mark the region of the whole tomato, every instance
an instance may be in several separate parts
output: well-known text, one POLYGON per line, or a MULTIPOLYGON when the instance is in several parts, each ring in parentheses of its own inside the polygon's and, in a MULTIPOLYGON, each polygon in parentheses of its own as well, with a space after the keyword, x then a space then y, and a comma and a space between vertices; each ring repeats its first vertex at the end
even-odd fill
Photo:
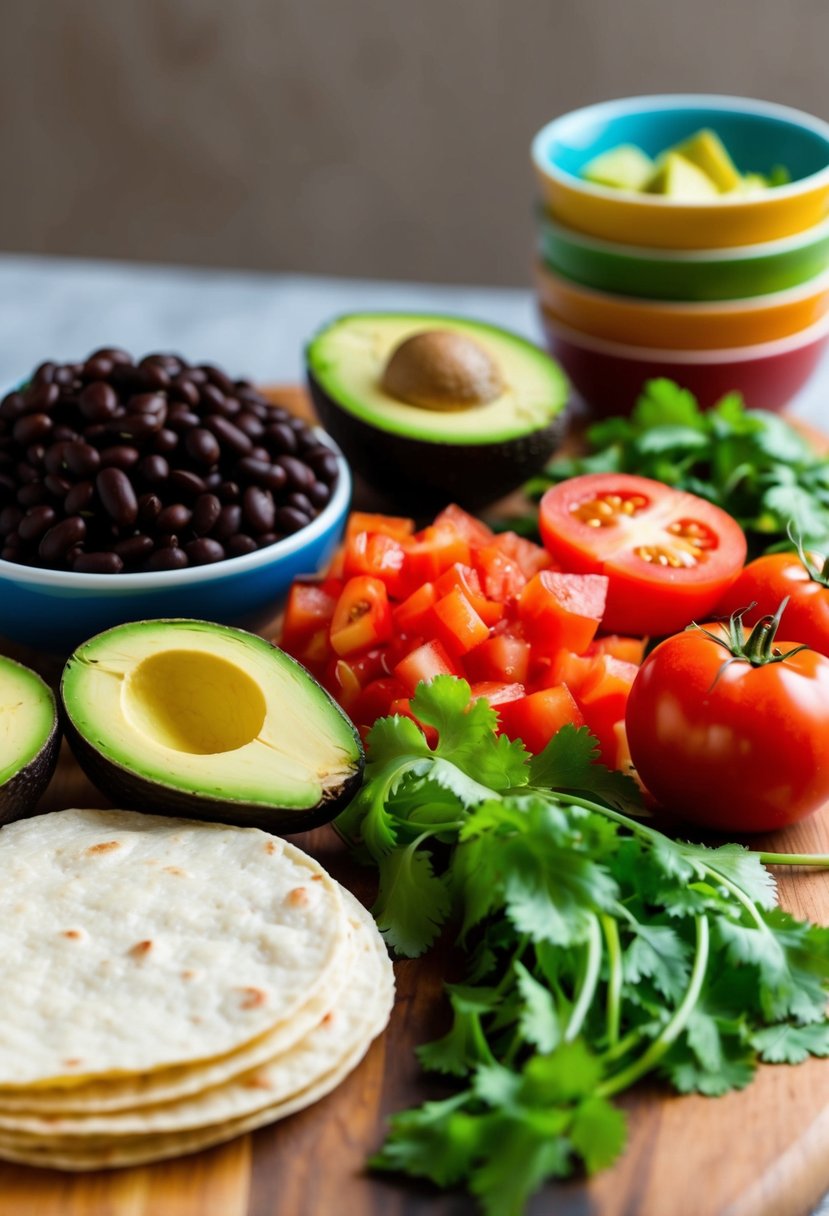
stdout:
POLYGON ((829 559, 811 557, 801 552, 771 554, 760 557, 747 565, 719 603, 715 615, 727 615, 743 609, 742 618, 745 624, 753 624, 762 616, 773 612, 784 597, 789 599, 785 613, 787 634, 829 657, 829 559))
POLYGON ((829 801, 829 659, 798 644, 774 640, 780 611, 773 617, 763 617, 747 637, 737 617, 729 623, 690 628, 662 642, 644 661, 631 690, 625 715, 630 755, 643 784, 658 802, 688 820, 714 830, 745 833, 779 829, 800 820, 829 801))

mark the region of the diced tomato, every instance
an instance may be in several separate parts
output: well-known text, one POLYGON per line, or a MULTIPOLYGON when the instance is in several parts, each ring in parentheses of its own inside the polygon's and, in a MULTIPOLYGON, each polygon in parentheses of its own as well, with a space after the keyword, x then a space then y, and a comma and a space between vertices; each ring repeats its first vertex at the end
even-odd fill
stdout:
POLYGON ((595 636, 605 605, 608 581, 603 575, 576 575, 543 570, 529 582, 522 593, 519 605, 519 614, 530 642, 550 653, 564 648, 582 654, 595 636))
POLYGON ((362 690, 358 677, 349 663, 342 659, 335 659, 329 667, 324 685, 349 715, 355 702, 362 690))
POLYGON ((296 581, 292 586, 288 596, 283 620, 280 645, 293 654, 296 649, 301 649, 313 634, 321 629, 326 629, 333 617, 336 604, 336 597, 328 593, 320 583, 296 581))
POLYGON ((392 677, 383 677, 372 681, 366 685, 355 699, 349 713, 357 727, 371 727, 378 718, 391 714, 392 703, 405 696, 406 691, 400 681, 392 677))
POLYGON ((281 644, 283 648, 305 667, 318 679, 323 681, 323 673, 332 653, 329 638, 329 627, 324 627, 314 632, 298 646, 289 646, 283 640, 281 644))
POLYGON ((595 678, 595 669, 598 661, 596 656, 586 656, 578 655, 567 649, 561 649, 549 657, 539 656, 532 672, 533 682, 542 687, 553 687, 564 683, 577 698, 580 690, 595 678))
POLYGON ((471 684, 472 699, 486 698, 492 706, 499 707, 505 704, 521 699, 526 695, 524 686, 518 682, 510 683, 491 681, 484 681, 471 684))
POLYGON ((343 657, 363 651, 388 640, 392 634, 391 610, 385 585, 378 579, 359 575, 347 581, 336 607, 330 629, 331 646, 338 656, 343 657))
POLYGON ((447 653, 445 648, 439 640, 435 639, 424 643, 395 665, 394 673, 403 684, 410 695, 414 694, 418 684, 422 681, 430 681, 439 674, 457 675, 461 674, 457 666, 447 653))
POLYGON ((425 583, 392 609, 392 617, 395 631, 408 634, 425 632, 430 610, 439 598, 435 585, 431 583, 425 583))
POLYGON ((460 657, 489 637, 489 628, 475 610, 460 588, 456 586, 446 595, 437 601, 432 610, 432 624, 434 633, 443 643, 449 653, 460 657))
POLYGON ((474 567, 455 563, 436 580, 435 587, 438 598, 446 595, 455 587, 459 587, 480 617, 489 627, 494 625, 504 616, 504 605, 486 599, 483 594, 478 574, 474 567))
POLYGON ((359 533, 364 532, 383 535, 404 541, 414 533, 415 527, 413 519, 356 511, 351 513, 347 523, 345 536, 346 546, 359 533))
POLYGON ((490 543, 494 535, 487 525, 474 517, 455 504, 450 504, 439 513, 434 522, 437 527, 449 526, 454 529, 456 533, 465 538, 471 547, 479 547, 490 543))
POLYGON ((511 682, 526 683, 530 664, 530 643, 523 639, 506 632, 488 638, 465 656, 464 665, 470 680, 477 681, 511 682))
POLYGON ((438 733, 435 728, 420 721, 412 712, 410 700, 406 698, 400 698, 392 703, 389 710, 391 714, 409 718, 418 726, 423 733, 430 748, 434 748, 438 741, 438 733))
POLYGON ((343 573, 345 554, 345 544, 339 546, 330 562, 327 573, 328 577, 340 580, 343 580, 343 573))
POLYGON ((470 564, 470 544, 450 526, 437 527, 433 525, 416 534, 406 545, 406 558, 403 569, 403 594, 409 594, 426 582, 434 582, 441 574, 455 563, 470 564))
POLYGON ((638 637, 631 637, 615 634, 608 634, 595 638, 588 648, 587 653, 592 654, 606 654, 623 661, 641 665, 644 655, 645 639, 638 637))
POLYGON ((519 596, 527 581, 526 576, 517 563, 494 544, 475 549, 473 556, 473 563, 478 574, 483 591, 487 599, 506 604, 519 596))
POLYGON ((402 586, 402 573, 406 554, 403 546, 398 539, 382 533, 358 532, 353 534, 346 547, 343 569, 346 578, 362 575, 380 579, 386 586, 391 596, 398 596, 402 586))
POLYGON ((521 739, 529 751, 535 754, 539 754, 559 729, 568 723, 578 726, 584 725, 584 718, 572 695, 564 684, 556 687, 537 691, 519 700, 506 703, 499 707, 500 730, 512 739, 521 739))
POLYGON ((550 553, 544 548, 520 536, 514 532, 509 531, 496 535, 492 543, 519 566, 528 580, 545 568, 557 568, 550 553))
POLYGON ((616 729, 618 723, 624 721, 627 702, 630 690, 639 670, 638 665, 620 660, 607 654, 593 658, 593 670, 587 681, 579 688, 573 691, 586 723, 598 740, 603 762, 610 766, 616 766, 619 740, 616 729))

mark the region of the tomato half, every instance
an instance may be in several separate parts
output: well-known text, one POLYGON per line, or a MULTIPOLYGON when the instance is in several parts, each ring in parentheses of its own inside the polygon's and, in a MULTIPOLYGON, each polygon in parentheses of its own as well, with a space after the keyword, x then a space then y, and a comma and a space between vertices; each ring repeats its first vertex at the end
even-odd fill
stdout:
POLYGON ((780 553, 762 556, 746 566, 737 579, 718 604, 717 615, 729 616, 737 610, 750 609, 741 615, 745 624, 752 625, 762 616, 773 613, 786 596, 789 600, 783 615, 784 628, 787 636, 829 656, 829 577, 824 582, 822 558, 815 558, 814 578, 797 553, 780 553))
POLYGON ((565 570, 604 574, 610 579, 602 629, 612 632, 658 636, 676 632, 692 621, 706 617, 738 575, 746 556, 746 539, 740 527, 726 512, 698 497, 642 477, 617 473, 596 473, 570 479, 547 491, 540 504, 539 527, 545 546, 565 570))
MULTIPOLYGON (((700 629, 692 629, 665 640, 646 658, 634 682, 627 702, 626 729, 632 760, 644 785, 660 803, 691 821, 719 831, 753 832, 779 829, 810 814, 829 799, 829 659, 808 649, 781 660, 756 667, 741 659, 729 662, 729 652, 700 629)), ((728 635, 723 624, 711 624, 705 628, 723 639, 728 635)), ((782 655, 794 649, 793 643, 778 641, 773 648, 782 655)))

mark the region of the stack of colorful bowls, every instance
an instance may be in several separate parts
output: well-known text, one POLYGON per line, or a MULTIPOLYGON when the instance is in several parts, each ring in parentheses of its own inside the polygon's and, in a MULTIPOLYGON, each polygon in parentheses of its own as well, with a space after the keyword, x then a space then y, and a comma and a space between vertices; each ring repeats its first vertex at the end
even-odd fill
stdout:
POLYGON ((733 389, 742 393, 750 407, 781 410, 808 380, 829 337, 829 123, 773 103, 736 98, 680 95, 634 98, 591 106, 566 115, 543 127, 533 142, 532 155, 541 188, 537 293, 549 348, 564 366, 580 395, 595 413, 616 413, 631 408, 647 379, 665 375, 691 389, 705 407, 733 389), (703 129, 715 131, 741 171, 767 173, 776 165, 786 166, 791 182, 750 193, 732 192, 691 200, 594 184, 582 176, 585 166, 598 155, 623 145, 636 145, 653 158, 703 129))

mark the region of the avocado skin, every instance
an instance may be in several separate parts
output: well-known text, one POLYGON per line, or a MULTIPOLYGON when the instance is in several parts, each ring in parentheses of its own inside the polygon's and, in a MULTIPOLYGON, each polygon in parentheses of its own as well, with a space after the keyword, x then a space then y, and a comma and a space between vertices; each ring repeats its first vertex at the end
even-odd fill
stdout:
POLYGON ((411 508, 419 514, 441 508, 451 500, 468 509, 475 509, 492 502, 517 488, 544 465, 564 437, 567 411, 563 409, 548 425, 512 439, 490 444, 450 444, 420 440, 375 428, 340 408, 309 371, 308 384, 316 411, 324 427, 343 450, 353 470, 373 489, 389 497, 400 509, 411 508))
POLYGON ((57 710, 55 711, 52 729, 49 736, 36 756, 0 787, 0 826, 29 816, 50 783, 58 762, 61 738, 57 710))
POLYGON ((281 808, 212 798, 164 786, 109 760, 75 729, 63 705, 64 732, 74 756, 90 781, 118 807, 148 813, 256 828, 271 832, 292 834, 306 831, 326 824, 340 813, 356 794, 362 781, 365 759, 361 748, 357 766, 336 795, 309 809, 281 808))

